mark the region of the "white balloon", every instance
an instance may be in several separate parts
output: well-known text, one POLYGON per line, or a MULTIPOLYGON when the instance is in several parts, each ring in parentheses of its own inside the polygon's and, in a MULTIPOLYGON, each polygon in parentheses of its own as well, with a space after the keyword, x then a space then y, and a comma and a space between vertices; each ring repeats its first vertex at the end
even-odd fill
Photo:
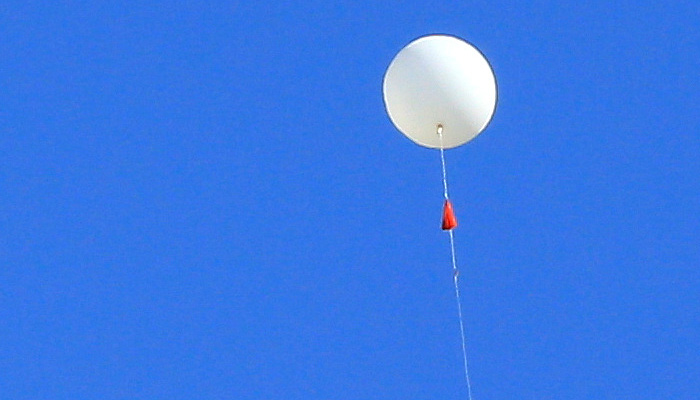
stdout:
POLYGON ((390 118, 399 131, 418 144, 430 148, 440 148, 440 138, 437 133, 438 127, 442 126, 443 148, 452 148, 464 144, 479 134, 489 123, 495 110, 497 94, 495 76, 487 60, 474 46, 456 37, 444 35, 432 35, 422 37, 410 43, 399 52, 389 66, 385 75, 383 85, 384 102, 390 118))

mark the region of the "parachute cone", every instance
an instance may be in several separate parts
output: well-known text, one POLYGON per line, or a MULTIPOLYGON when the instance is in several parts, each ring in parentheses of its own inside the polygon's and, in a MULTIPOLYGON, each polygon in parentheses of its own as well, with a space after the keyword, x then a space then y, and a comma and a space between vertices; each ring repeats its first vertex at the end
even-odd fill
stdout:
POLYGON ((451 230, 455 228, 458 224, 450 200, 445 200, 443 212, 442 223, 442 230, 451 230))

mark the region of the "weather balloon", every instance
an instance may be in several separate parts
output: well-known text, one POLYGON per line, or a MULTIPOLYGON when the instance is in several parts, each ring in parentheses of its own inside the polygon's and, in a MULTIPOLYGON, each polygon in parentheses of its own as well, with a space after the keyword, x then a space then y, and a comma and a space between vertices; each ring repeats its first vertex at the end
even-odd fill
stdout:
POLYGON ((389 66, 384 77, 383 92, 385 106, 391 120, 398 130, 419 145, 440 150, 444 202, 441 228, 449 233, 454 286, 457 302, 465 377, 469 400, 472 396, 467 359, 466 340, 458 280, 459 274, 455 249, 454 230, 458 225, 449 195, 444 150, 462 145, 477 136, 489 123, 495 110, 497 95, 495 76, 487 60, 474 46, 454 36, 442 35, 428 35, 415 40, 399 51, 389 66))
POLYGON ((495 110, 497 95, 496 80, 491 67, 483 54, 472 45, 457 37, 445 35, 429 35, 417 39, 410 43, 397 54, 389 66, 384 77, 383 92, 385 106, 391 120, 397 129, 417 144, 431 148, 451 148, 459 146, 469 141, 479 134, 489 123, 495 110), (437 133, 438 126, 442 128, 442 139, 437 133))

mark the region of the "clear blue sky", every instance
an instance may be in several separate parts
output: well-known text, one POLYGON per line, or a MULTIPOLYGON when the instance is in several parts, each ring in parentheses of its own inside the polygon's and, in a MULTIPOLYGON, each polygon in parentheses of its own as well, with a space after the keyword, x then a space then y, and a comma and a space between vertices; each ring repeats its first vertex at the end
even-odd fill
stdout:
POLYGON ((403 45, 426 33, 449 33, 470 40, 490 59, 499 83, 499 105, 490 127, 470 144, 446 152, 453 198, 460 223, 456 234, 475 399, 650 399, 697 400, 700 392, 700 111, 700 10, 696 2, 480 2, 305 1, 287 5, 240 2, 78 2, 9 1, 0 10, 0 399, 402 399, 466 399, 447 237, 440 229, 441 188, 438 152, 415 146, 393 128, 382 106, 381 83, 387 65, 403 45))

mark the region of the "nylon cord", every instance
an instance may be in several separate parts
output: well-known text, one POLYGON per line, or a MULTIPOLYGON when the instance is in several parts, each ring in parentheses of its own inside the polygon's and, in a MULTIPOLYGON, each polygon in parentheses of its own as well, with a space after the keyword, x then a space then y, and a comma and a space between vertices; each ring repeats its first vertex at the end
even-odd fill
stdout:
POLYGON ((442 132, 442 126, 439 124, 437 129, 440 142, 440 153, 442 169, 444 196, 445 200, 449 200, 446 172, 446 167, 444 155, 443 139, 442 132))
POLYGON ((462 349, 466 383, 467 383, 468 395, 469 400, 472 400, 471 386, 468 367, 465 332, 463 318, 460 294, 458 282, 459 272, 456 266, 454 243, 454 235, 452 229, 449 232, 452 255, 453 271, 454 272, 453 276, 456 298, 458 309, 459 320, 461 339, 462 349))
MULTIPOLYGON (((467 356, 466 337, 465 333, 461 300, 458 281, 459 275, 459 271, 457 267, 453 229, 448 230, 450 241, 452 268, 453 266, 453 279, 458 310, 462 352, 466 383, 468 392, 468 399, 472 400, 471 382, 470 381, 467 356)), ((440 142, 440 151, 442 170, 444 194, 445 200, 449 200, 447 179, 446 172, 446 167, 444 155, 444 149, 442 131, 442 125, 437 125, 437 132, 440 142)))

